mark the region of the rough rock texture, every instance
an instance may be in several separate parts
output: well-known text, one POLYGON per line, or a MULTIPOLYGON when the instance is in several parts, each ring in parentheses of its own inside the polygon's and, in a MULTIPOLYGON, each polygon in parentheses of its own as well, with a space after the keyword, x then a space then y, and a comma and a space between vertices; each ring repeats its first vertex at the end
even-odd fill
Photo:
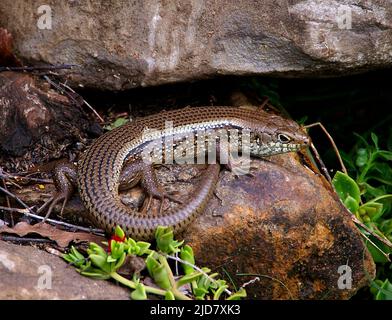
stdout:
POLYGON ((129 299, 129 290, 123 288, 107 281, 95 281, 79 275, 73 267, 69 267, 66 262, 56 256, 29 246, 20 246, 0 241, 0 299, 90 299, 100 299, 104 300, 115 299, 129 299), (51 281, 40 277, 51 274, 51 281))
POLYGON ((81 66, 71 71, 65 71, 67 79, 73 83, 97 88, 122 89, 209 77, 219 74, 270 74, 282 76, 293 76, 339 74, 346 74, 392 65, 392 7, 389 0, 352 0, 332 1, 310 0, 299 1, 279 0, 241 0, 229 2, 220 2, 208 0, 165 1, 161 0, 143 1, 61 1, 49 0, 44 2, 51 7, 51 23, 38 8, 40 4, 32 0, 2 0, 0 4, 0 26, 7 28, 14 37, 16 52, 28 63, 72 63, 81 66))
POLYGON ((27 164, 39 163, 63 156, 67 146, 80 140, 86 136, 85 131, 91 131, 89 121, 80 107, 81 103, 76 98, 71 99, 65 95, 61 95, 51 89, 49 84, 27 74, 12 72, 1 72, 0 78, 0 161, 5 164, 5 168, 9 170, 17 169, 22 170, 26 169, 27 164))
POLYGON ((375 272, 375 268, 372 258, 365 248, 358 230, 352 222, 350 216, 331 189, 325 179, 299 163, 294 155, 271 156, 271 161, 254 160, 258 168, 252 172, 255 177, 241 176, 237 179, 229 172, 223 172, 215 196, 206 212, 194 222, 184 235, 185 241, 193 247, 198 265, 205 265, 223 275, 227 272, 238 286, 258 276, 258 280, 247 286, 248 297, 260 299, 347 299, 368 282, 375 272), (338 267, 347 263, 352 271, 352 290, 342 290, 338 288, 338 267), (252 276, 238 276, 241 272, 252 276))

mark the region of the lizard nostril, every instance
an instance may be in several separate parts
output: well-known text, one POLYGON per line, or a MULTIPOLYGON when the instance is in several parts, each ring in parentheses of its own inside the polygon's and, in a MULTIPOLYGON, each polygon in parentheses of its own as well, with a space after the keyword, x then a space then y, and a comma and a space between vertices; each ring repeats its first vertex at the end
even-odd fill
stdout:
POLYGON ((305 138, 303 141, 303 145, 307 146, 310 145, 310 139, 309 138, 305 138))

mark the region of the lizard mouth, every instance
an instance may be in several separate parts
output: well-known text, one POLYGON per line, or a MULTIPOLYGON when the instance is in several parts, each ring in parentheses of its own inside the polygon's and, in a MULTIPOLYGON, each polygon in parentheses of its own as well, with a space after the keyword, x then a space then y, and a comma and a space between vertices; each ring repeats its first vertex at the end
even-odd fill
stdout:
POLYGON ((255 146, 254 149, 254 153, 257 155, 262 156, 266 156, 279 154, 283 153, 292 152, 298 151, 306 145, 298 143, 279 143, 271 142, 271 143, 261 146, 255 146))

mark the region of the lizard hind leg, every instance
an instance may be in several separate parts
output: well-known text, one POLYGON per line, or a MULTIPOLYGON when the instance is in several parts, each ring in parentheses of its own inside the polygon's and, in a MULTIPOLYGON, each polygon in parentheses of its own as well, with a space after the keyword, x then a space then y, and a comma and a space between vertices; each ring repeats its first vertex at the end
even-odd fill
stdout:
POLYGON ((142 185, 148 194, 149 198, 148 205, 143 208, 143 212, 148 211, 151 204, 151 198, 156 198, 160 200, 159 215, 161 215, 163 210, 163 204, 165 198, 176 203, 180 204, 184 203, 182 201, 164 191, 158 182, 156 175, 155 170, 152 165, 146 165, 143 169, 142 185))
POLYGON ((177 203, 182 204, 182 201, 174 197, 163 190, 158 181, 156 175, 153 165, 143 162, 142 159, 138 159, 138 160, 127 163, 123 168, 120 177, 120 183, 119 190, 125 190, 133 187, 140 182, 143 188, 147 194, 147 198, 143 204, 140 213, 141 215, 145 215, 149 210, 151 206, 153 197, 160 200, 159 216, 161 215, 163 210, 163 203, 165 198, 177 203))
POLYGON ((42 213, 47 209, 44 221, 48 218, 56 205, 61 201, 63 201, 60 213, 62 217, 64 210, 66 204, 74 192, 76 184, 77 175, 77 171, 76 167, 72 163, 66 162, 59 162, 55 167, 53 171, 53 179, 56 191, 37 211, 37 213, 42 213))

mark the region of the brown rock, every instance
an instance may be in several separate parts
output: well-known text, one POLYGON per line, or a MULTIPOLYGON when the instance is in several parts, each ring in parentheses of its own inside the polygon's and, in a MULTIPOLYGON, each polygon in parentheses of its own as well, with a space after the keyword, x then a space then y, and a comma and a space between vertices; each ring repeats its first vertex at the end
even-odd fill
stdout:
POLYGON ((221 173, 221 179, 216 191, 217 198, 212 199, 205 214, 199 217, 184 234, 185 241, 193 247, 198 265, 204 265, 225 275, 224 269, 238 286, 259 277, 246 287, 249 298, 264 299, 348 299, 360 288, 367 284, 370 276, 375 275, 375 267, 372 259, 365 247, 358 230, 353 223, 350 216, 324 178, 298 162, 297 155, 282 155, 269 158, 271 161, 254 160, 258 168, 252 172, 255 177, 241 176, 236 179, 228 172, 221 173), (346 264, 352 269, 352 289, 338 289, 339 267, 346 264), (236 274, 250 274, 250 276, 240 276, 236 274))
POLYGON ((78 274, 73 267, 68 266, 66 262, 56 256, 29 246, 20 246, 0 241, 0 299, 64 299, 68 300, 73 299, 97 299, 101 300, 118 299, 129 299, 129 290, 116 285, 108 281, 101 281, 89 279, 78 274), (45 279, 45 276, 49 276, 51 280, 45 279))
POLYGON ((80 65, 72 71, 63 72, 70 83, 105 89, 120 90, 135 87, 212 77, 218 74, 247 75, 253 74, 264 75, 294 76, 356 73, 360 71, 391 66, 392 34, 392 7, 389 0, 354 0, 330 1, 308 0, 304 1, 244 0, 224 2, 210 0, 134 1, 119 0, 114 3, 103 1, 45 1, 46 7, 39 9, 42 4, 32 0, 1 0, 0 5, 0 26, 7 28, 15 38, 15 48, 20 57, 29 64, 42 63, 50 64, 67 63, 80 65))
POLYGON ((22 170, 33 163, 40 163, 63 156, 68 146, 86 136, 85 131, 89 130, 89 123, 75 97, 75 101, 50 89, 49 84, 30 75, 16 72, 1 72, 0 77, 0 137, 1 163, 6 163, 6 169, 11 170, 22 164, 18 169, 22 170))

